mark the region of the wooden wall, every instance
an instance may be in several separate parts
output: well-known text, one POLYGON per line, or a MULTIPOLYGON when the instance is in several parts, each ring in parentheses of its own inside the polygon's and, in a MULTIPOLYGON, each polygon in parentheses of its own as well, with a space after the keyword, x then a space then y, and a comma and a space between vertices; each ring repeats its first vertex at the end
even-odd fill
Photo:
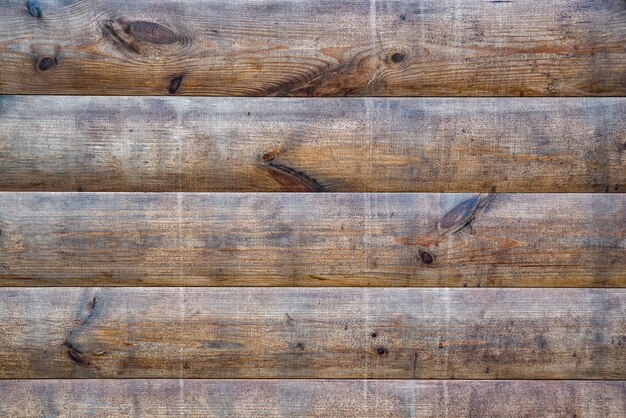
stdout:
POLYGON ((158 0, 0 0, 0 416, 262 416, 445 417, 520 416, 619 417, 626 416, 626 3, 622 0, 485 1, 477 0, 158 0))

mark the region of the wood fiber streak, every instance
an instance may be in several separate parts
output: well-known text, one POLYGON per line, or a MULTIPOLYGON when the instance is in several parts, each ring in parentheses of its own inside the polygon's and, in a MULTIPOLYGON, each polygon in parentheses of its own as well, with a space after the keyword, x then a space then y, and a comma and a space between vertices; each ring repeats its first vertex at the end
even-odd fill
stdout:
POLYGON ((252 191, 401 192, 623 192, 626 188, 626 98, 467 98, 405 99, 326 98, 317 100, 274 98, 88 97, 0 96, 0 191, 187 191, 191 192, 252 191))
POLYGON ((7 416, 43 416, 52 413, 56 416, 120 417, 137 416, 267 417, 427 417, 459 416, 520 417, 538 416, 547 417, 581 417, 619 416, 624 410, 626 402, 626 382, 566 381, 445 381, 333 380, 135 380, 56 380, 0 381, 0 391, 8 394, 0 403, 0 414, 7 416))
POLYGON ((136 194, 130 193, 24 193, 4 192, 0 194, 0 284, 6 286, 143 286, 149 285, 230 286, 462 286, 549 287, 626 287, 626 194, 397 194, 179 193, 136 194))
POLYGON ((396 1, 356 0, 317 0, 307 1, 259 0, 167 1, 85 0, 43 1, 0 1, 0 93, 139 95, 166 94, 198 95, 273 96, 447 96, 451 95, 546 96, 625 95, 626 91, 626 7, 624 0, 483 1, 451 0, 396 1))
POLYGON ((0 293, 0 328, 4 334, 0 351, 0 378, 354 378, 429 379, 626 379, 626 335, 624 321, 626 313, 626 289, 485 289, 237 288, 1 288, 0 293))

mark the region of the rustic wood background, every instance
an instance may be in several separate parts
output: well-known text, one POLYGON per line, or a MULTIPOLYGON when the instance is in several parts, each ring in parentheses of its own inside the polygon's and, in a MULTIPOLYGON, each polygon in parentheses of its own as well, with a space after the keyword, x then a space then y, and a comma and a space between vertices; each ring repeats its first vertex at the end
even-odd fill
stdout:
POLYGON ((0 134, 0 190, 149 192, 172 191, 204 192, 209 191, 442 192, 620 192, 626 189, 626 98, 327 98, 323 99, 114 97, 0 96, 0 116, 4 124, 0 134))
POLYGON ((484 1, 480 0, 308 0, 179 0, 175 1, 127 0, 7 0, 0 2, 0 57, 3 62, 0 83, 5 93, 86 94, 172 94, 260 96, 406 96, 419 95, 442 96, 547 96, 624 95, 626 91, 626 12, 623 0, 484 1))
POLYGON ((519 416, 626 417, 626 4, 625 0, 484 1, 480 0, 0 0, 0 416, 74 416, 443 417, 519 416))

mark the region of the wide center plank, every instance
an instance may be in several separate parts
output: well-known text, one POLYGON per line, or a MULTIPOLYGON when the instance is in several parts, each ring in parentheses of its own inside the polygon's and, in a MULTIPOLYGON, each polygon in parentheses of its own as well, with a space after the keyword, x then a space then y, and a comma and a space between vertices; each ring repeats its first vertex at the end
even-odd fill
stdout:
POLYGON ((216 192, 221 191, 402 192, 626 192, 626 98, 324 98, 320 99, 274 98, 1 96, 0 105, 0 190, 11 191, 216 192))
POLYGON ((180 193, 137 194, 129 193, 24 193, 0 192, 0 285, 25 286, 79 285, 302 286, 389 286, 626 287, 626 194, 398 194, 180 193))
POLYGON ((0 93, 97 94, 281 95, 306 96, 371 96, 452 95, 545 96, 626 95, 626 5, 623 0, 551 0, 502 1, 462 0, 383 1, 369 0, 184 0, 156 2, 149 0, 93 0, 55 1, 1 1, 0 5, 0 93))
POLYGON ((0 378, 389 378, 546 379, 626 379, 626 331, 626 289, 397 289, 329 288, 1 288, 0 293, 0 378))

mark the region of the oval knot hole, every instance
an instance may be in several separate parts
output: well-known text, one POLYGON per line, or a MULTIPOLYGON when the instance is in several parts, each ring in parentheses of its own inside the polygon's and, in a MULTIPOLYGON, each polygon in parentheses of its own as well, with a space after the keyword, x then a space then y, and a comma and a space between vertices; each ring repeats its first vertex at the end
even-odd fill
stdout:
POLYGON ((481 200, 481 195, 479 194, 463 201, 456 206, 442 217, 438 224, 438 229, 441 234, 447 233, 451 234, 461 229, 466 225, 473 220, 477 213, 481 200))
POLYGON ((422 251, 420 254, 420 258, 423 263, 426 264, 430 265, 431 264, 435 261, 435 259, 434 255, 427 251, 422 251))
POLYGON ((43 57, 38 60, 36 64, 37 68, 41 71, 47 71, 53 68, 57 65, 57 61, 56 58, 52 57, 43 57))
POLYGON ((130 24, 129 29, 131 35, 138 41, 155 44, 174 44, 178 39, 175 33, 171 30, 155 22, 143 21, 135 21, 130 24))
POLYGON ((396 64, 398 64, 402 62, 406 57, 405 53, 397 52, 391 55, 391 61, 396 64))

